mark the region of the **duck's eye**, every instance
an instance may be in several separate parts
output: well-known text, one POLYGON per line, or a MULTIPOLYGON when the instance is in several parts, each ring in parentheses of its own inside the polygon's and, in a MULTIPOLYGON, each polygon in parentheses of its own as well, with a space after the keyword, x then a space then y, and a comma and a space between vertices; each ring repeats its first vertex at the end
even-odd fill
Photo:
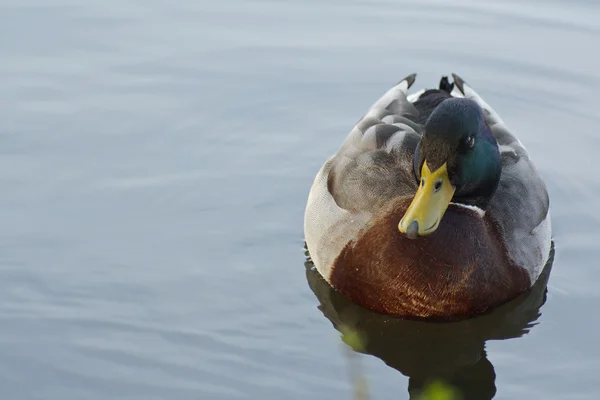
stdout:
POLYGON ((471 135, 465 139, 465 144, 466 148, 470 149, 474 147, 475 141, 475 136, 471 135))
POLYGON ((437 192, 441 189, 442 185, 442 181, 440 180, 435 182, 434 187, 435 192, 437 192))

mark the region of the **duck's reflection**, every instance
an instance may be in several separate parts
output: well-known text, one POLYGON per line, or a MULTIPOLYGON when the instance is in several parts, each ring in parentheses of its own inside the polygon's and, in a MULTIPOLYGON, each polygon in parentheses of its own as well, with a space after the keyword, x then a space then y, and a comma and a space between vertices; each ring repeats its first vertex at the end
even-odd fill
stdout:
POLYGON ((501 340, 520 337, 527 334, 541 314, 540 309, 546 299, 546 288, 554 256, 554 248, 552 248, 549 260, 536 284, 526 293, 486 315, 458 322, 446 323, 435 323, 397 319, 369 311, 347 300, 324 281, 310 262, 306 263, 306 275, 310 287, 320 303, 319 308, 338 330, 344 327, 354 330, 361 336, 364 353, 374 355, 409 378, 408 390, 411 396, 418 394, 424 385, 433 379, 441 379, 458 389, 465 400, 470 399, 484 400, 493 398, 496 392, 494 367, 486 357, 485 344, 487 340, 501 340))

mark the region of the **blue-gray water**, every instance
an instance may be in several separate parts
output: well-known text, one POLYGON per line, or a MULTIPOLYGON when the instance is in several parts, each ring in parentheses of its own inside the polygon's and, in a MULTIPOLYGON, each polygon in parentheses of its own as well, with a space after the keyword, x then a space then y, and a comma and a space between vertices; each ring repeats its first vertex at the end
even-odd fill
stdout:
MULTIPOLYGON (((593 1, 524 1, 500 2, 421 0, 285 1, 47 0, 1 0, 0 5, 0 395, 1 399, 351 399, 347 355, 339 333, 317 307, 323 299, 312 294, 316 280, 304 266, 302 218, 308 189, 321 163, 334 151, 372 102, 400 78, 418 71, 416 87, 435 85, 443 73, 458 72, 494 107, 527 146, 550 190, 556 253, 545 302, 536 326, 524 337, 486 342, 487 364, 467 377, 463 387, 481 393, 494 389, 497 399, 595 399, 600 395, 597 309, 600 305, 599 229, 600 201, 598 92, 600 88, 600 4, 593 1)), ((486 337, 461 341, 450 331, 449 341, 422 347, 388 337, 377 354, 360 356, 373 399, 408 399, 409 372, 419 361, 449 351, 448 361, 468 366, 478 362, 486 337), (384 359, 393 352, 401 366, 384 359), (457 351, 456 340, 467 347, 457 351)), ((398 333, 422 340, 421 328, 408 324, 398 333)))

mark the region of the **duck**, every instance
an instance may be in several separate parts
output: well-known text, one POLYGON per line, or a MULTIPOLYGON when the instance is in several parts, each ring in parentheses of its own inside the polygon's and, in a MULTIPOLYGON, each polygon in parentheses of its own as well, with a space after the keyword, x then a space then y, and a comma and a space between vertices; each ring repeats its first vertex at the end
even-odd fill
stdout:
POLYGON ((304 234, 307 251, 315 268, 327 283, 348 300, 366 309, 395 317, 438 320, 469 318, 484 314, 528 291, 538 279, 549 257, 552 244, 549 195, 544 181, 524 145, 489 105, 464 79, 453 73, 452 80, 443 75, 437 86, 408 93, 416 80, 416 74, 409 75, 393 86, 376 101, 350 131, 336 152, 324 162, 314 178, 304 212, 304 234))

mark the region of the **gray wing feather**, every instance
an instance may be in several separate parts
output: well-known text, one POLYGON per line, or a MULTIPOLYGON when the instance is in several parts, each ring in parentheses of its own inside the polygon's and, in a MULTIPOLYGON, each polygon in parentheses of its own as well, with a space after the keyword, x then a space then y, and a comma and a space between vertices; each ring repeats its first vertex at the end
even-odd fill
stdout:
MULTIPOLYGON (((537 170, 524 147, 517 140, 507 144, 499 144, 502 166, 502 173, 499 186, 490 204, 490 209, 498 215, 506 216, 507 224, 513 225, 526 231, 532 232, 546 217, 549 209, 549 198, 546 187, 537 170)), ((507 131, 503 125, 498 131, 504 136, 507 131)), ((496 130, 492 126, 492 131, 496 134, 496 130)), ((507 230, 511 230, 511 226, 507 226, 507 230)))
MULTIPOLYGON (((528 266, 532 279, 536 278, 539 273, 547 256, 545 249, 549 243, 550 238, 546 236, 546 229, 549 236, 550 230, 542 225, 547 222, 549 211, 549 198, 546 187, 540 175, 524 147, 517 140, 509 143, 500 145, 501 157, 503 168, 498 188, 487 208, 492 215, 501 216, 497 220, 505 238, 511 258, 520 265, 528 266), (543 231, 538 234, 535 230, 543 226, 543 231)), ((499 141, 508 137, 506 128, 502 125, 501 129, 492 129, 494 133, 500 132, 499 141)))
POLYGON ((412 163, 414 151, 421 135, 421 126, 417 123, 418 111, 407 99, 405 91, 392 89, 376 102, 362 119, 356 125, 347 138, 334 158, 328 180, 328 189, 338 206, 344 209, 354 211, 373 211, 399 196, 414 194, 417 187, 414 177, 412 163))

